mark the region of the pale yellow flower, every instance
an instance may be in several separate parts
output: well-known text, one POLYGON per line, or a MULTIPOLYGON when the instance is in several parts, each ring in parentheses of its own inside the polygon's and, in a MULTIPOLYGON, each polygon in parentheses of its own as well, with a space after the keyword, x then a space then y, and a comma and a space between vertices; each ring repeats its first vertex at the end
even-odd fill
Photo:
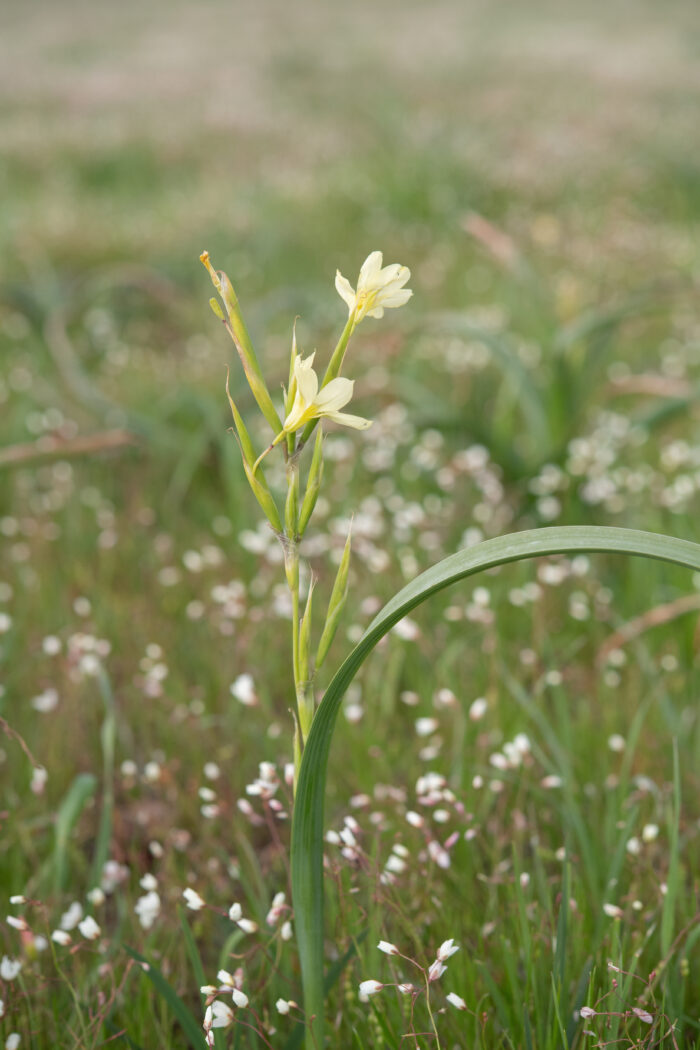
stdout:
POLYGON ((382 253, 376 250, 370 254, 362 265, 358 279, 356 292, 347 279, 337 270, 335 282, 336 289, 348 306, 350 315, 354 315, 354 324, 358 323, 366 316, 381 318, 385 309, 404 305, 413 294, 411 290, 403 287, 410 278, 410 269, 395 263, 382 268, 382 253))
POLYGON ((336 377, 319 390, 319 380, 313 368, 314 353, 307 358, 296 357, 294 363, 294 374, 296 382, 296 393, 291 409, 283 423, 283 434, 289 434, 295 432, 312 420, 326 418, 343 425, 356 429, 367 429, 371 424, 370 420, 340 411, 350 400, 353 393, 354 381, 343 377, 336 377))

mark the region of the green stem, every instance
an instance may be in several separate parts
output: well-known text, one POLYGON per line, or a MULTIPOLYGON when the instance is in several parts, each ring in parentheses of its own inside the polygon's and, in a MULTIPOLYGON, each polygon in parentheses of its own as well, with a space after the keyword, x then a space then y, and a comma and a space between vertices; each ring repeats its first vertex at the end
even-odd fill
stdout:
POLYGON ((349 316, 343 331, 337 344, 327 368, 320 388, 325 387, 329 382, 340 374, 344 357, 349 340, 355 328, 355 314, 353 311, 349 316))
POLYGON ((430 1021, 435 1037, 437 1050, 441 1050, 441 1046, 438 1032, 430 1004, 430 984, 427 972, 425 976, 426 990, 426 1005, 430 1021))
MULTIPOLYGON (((353 311, 349 316, 345 326, 332 355, 321 384, 321 389, 339 375, 350 338, 355 328, 355 315, 353 311)), ((308 423, 302 435, 301 446, 305 445, 318 422, 318 418, 308 423)))

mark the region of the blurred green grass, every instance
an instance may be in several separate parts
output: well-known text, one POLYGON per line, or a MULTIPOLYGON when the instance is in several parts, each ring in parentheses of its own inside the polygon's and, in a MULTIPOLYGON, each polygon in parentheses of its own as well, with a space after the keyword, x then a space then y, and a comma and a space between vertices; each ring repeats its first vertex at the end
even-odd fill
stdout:
MULTIPOLYGON (((371 492, 380 503, 388 570, 379 574, 358 554, 349 626, 366 621, 362 598, 389 596, 406 575, 456 547, 483 497, 470 477, 446 494, 435 475, 474 441, 485 444, 505 485, 506 515, 481 522, 487 533, 541 522, 531 481, 546 462, 566 467, 570 438, 591 433, 604 406, 640 420, 659 410, 643 444, 624 446, 618 460, 629 473, 653 464, 673 439, 698 447, 697 297, 700 154, 696 133, 700 36, 693 4, 509 5, 497 13, 486 3, 299 5, 241 4, 18 5, 3 13, 0 53, 0 446, 30 442, 48 433, 130 425, 141 439, 135 450, 0 471, 0 579, 10 585, 11 628, 0 637, 1 712, 50 772, 45 797, 28 793, 29 766, 12 740, 3 741, 4 808, 12 812, 0 867, 4 887, 49 898, 54 815, 78 773, 101 775, 101 704, 95 682, 74 683, 68 660, 43 656, 42 638, 88 630, 112 643, 107 665, 117 700, 117 762, 159 760, 163 771, 157 785, 118 779, 112 855, 131 866, 130 882, 103 920, 113 937, 149 949, 196 1012, 198 997, 177 924, 168 916, 146 937, 130 912, 155 838, 168 844, 158 872, 168 909, 191 881, 229 906, 232 858, 260 915, 284 880, 283 863, 263 830, 250 829, 234 807, 262 758, 288 758, 286 621, 269 614, 278 568, 241 547, 238 537, 258 520, 239 468, 222 387, 230 350, 206 306, 208 281, 196 258, 204 247, 233 278, 274 388, 283 380, 293 318, 305 351, 330 344, 343 314, 331 283, 337 266, 349 277, 374 247, 412 267, 411 307, 361 332, 351 358, 362 412, 407 404, 409 430, 386 469, 372 470, 364 441, 332 464, 332 518, 347 516, 371 492), (541 442, 528 429, 521 387, 493 350, 484 368, 453 365, 494 333, 526 368, 543 423, 541 442), (663 372, 691 390, 676 399, 611 391, 611 364, 620 375, 663 372), (240 578, 254 592, 231 637, 221 633, 210 588, 240 578), (223 820, 203 822, 197 797, 203 763, 212 758, 224 768, 223 820), (505 267, 464 226, 474 211, 509 238, 520 264, 505 267), (148 642, 161 645, 169 671, 163 694, 145 702, 138 669, 148 642), (427 508, 425 524, 397 537, 389 502, 393 493, 427 508), (634 308, 599 333, 572 336, 563 368, 557 349, 585 315, 597 321, 632 303, 634 308), (229 683, 249 669, 255 674, 261 706, 248 712, 230 699, 229 683), (183 554, 215 543, 224 559, 195 574, 182 568, 183 554), (28 701, 50 685, 60 691, 57 712, 39 716, 28 701), (445 332, 444 314, 464 314, 473 334, 445 332), (164 587, 157 573, 175 565, 181 579, 164 587), (173 828, 189 835, 184 851, 172 848, 173 828), (92 603, 87 617, 74 610, 81 595, 92 603), (190 602, 205 606, 200 620, 187 617, 190 602)), ((683 788, 683 888, 677 902, 676 931, 692 927, 696 908, 698 792, 697 631, 692 615, 642 637, 615 687, 594 666, 595 653, 617 624, 690 590, 686 575, 665 569, 597 562, 587 586, 594 607, 597 575, 613 594, 609 619, 576 623, 554 589, 525 610, 508 604, 509 589, 533 581, 531 569, 489 581, 497 617, 493 629, 443 618, 452 598, 417 617, 421 638, 414 646, 395 638, 362 678, 364 720, 347 728, 328 816, 335 821, 350 795, 385 783, 409 791, 424 768, 413 731, 414 715, 431 713, 435 688, 452 687, 463 705, 484 694, 493 705, 483 734, 460 715, 439 714, 448 743, 436 759, 488 831, 476 845, 459 843, 452 871, 425 879, 418 866, 395 895, 368 904, 372 929, 389 920, 416 949, 454 934, 466 945, 453 988, 483 999, 488 1025, 473 1024, 475 1046, 527 1045, 520 996, 543 1048, 554 1037, 546 1011, 562 874, 553 854, 567 836, 589 867, 570 876, 581 917, 572 936, 568 990, 594 954, 597 990, 605 987, 604 959, 630 958, 657 919, 668 859, 661 845, 624 870, 624 892, 644 898, 643 922, 629 912, 620 934, 599 917, 611 865, 630 812, 662 824, 669 812, 673 738, 678 739, 683 788), (524 729, 538 748, 537 769, 508 776, 502 794, 472 793, 474 772, 489 778, 489 752, 524 729), (530 945, 523 937, 520 892, 498 874, 509 870, 515 841, 518 868, 530 861, 539 901, 527 912, 543 923, 530 945), (605 741, 612 732, 627 735, 640 704, 645 715, 636 751, 622 775, 605 741), (567 773, 571 789, 561 801, 537 784, 545 772, 567 773), (632 769, 657 785, 645 794, 630 779, 632 769), (499 1004, 484 973, 510 989, 499 1004), (406 689, 420 693, 415 712, 398 699, 406 689), (549 685, 546 670, 562 666, 564 683, 549 685), (536 665, 521 664, 521 651, 532 648, 536 665)), ((561 521, 623 524, 697 538, 697 496, 670 508, 632 493, 619 510, 585 503, 574 483, 562 496, 561 521)), ((42 962, 33 1014, 21 1013, 31 1046, 70 1045, 76 1005, 42 962)), ((137 1042, 184 1045, 134 976, 113 1017, 137 1042)), ((100 795, 77 821, 67 856, 70 892, 83 900, 90 883, 100 795)), ((683 939, 663 993, 686 1013, 687 1046, 698 1023, 697 941, 683 977, 683 939)), ((379 972, 371 938, 346 996, 346 1038, 367 1023, 353 996, 354 980, 379 972)), ((339 945, 366 922, 345 891, 329 929, 339 945)), ((195 928, 212 974, 226 929, 204 917, 195 928)), ((96 966, 80 954, 72 979, 86 1005, 97 983, 96 966)), ((653 938, 638 966, 656 966, 661 950, 653 938)), ((69 898, 51 900, 51 929, 69 898)), ((343 871, 336 879, 347 891, 358 877, 343 871)), ((389 1026, 398 1026, 399 1007, 386 1007, 389 1026)), ((390 813, 388 842, 403 825, 390 813)), ((2 951, 18 952, 8 929, 2 951)), ((323 585, 330 569, 314 558, 323 585)), ((389 847, 376 831, 377 857, 389 847)))

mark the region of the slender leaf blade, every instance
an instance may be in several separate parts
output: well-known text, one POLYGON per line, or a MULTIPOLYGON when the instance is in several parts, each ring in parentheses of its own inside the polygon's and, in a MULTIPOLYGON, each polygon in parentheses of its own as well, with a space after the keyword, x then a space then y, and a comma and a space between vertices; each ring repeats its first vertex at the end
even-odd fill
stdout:
POLYGON ((202 1028, 195 1017, 155 965, 130 947, 125 945, 126 952, 139 963, 145 964, 147 968, 142 965, 142 970, 154 986, 159 995, 165 1000, 173 1016, 177 1020, 193 1050, 202 1050, 206 1047, 205 1038, 202 1028))
POLYGON ((324 801, 329 751, 336 718, 345 692, 362 664, 383 636, 398 622, 426 599, 454 583, 485 570, 523 559, 563 554, 586 553, 624 554, 661 560, 700 571, 700 545, 667 536, 625 529, 589 526, 545 528, 517 533, 489 540, 450 556, 417 577, 393 597, 374 619, 333 678, 315 715, 302 757, 295 801, 291 850, 292 888, 296 930, 304 987, 304 1006, 307 1020, 313 1022, 313 1033, 307 1031, 307 1048, 323 1045, 324 986, 323 981, 323 833, 324 801))

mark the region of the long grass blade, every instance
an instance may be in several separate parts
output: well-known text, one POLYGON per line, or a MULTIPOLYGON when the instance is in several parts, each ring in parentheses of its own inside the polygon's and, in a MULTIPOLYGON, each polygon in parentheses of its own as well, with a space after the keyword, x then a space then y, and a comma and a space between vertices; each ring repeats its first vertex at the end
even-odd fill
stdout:
POLYGON ((142 964, 142 970, 151 982, 158 993, 165 1001, 173 1017, 179 1024, 193 1050, 204 1050, 206 1045, 203 1030, 196 1018, 164 977, 157 967, 133 949, 125 945, 125 950, 133 959, 142 964))
POLYGON ((53 858, 53 889, 56 894, 65 887, 68 871, 68 848, 70 835, 85 807, 95 794, 97 782, 93 774, 83 773, 76 776, 59 808, 55 825, 55 834, 53 858))
POLYGON ((581 526, 547 528, 514 534, 490 540, 448 557, 419 576, 394 596, 374 619, 332 680, 317 711, 304 749, 297 788, 292 831, 292 888, 296 928, 304 988, 304 1007, 307 1020, 313 1023, 313 1031, 307 1031, 306 1044, 309 1050, 323 1045, 324 982, 323 977, 323 835, 324 801, 330 745, 337 715, 345 692, 364 661, 384 635, 409 612, 428 598, 454 583, 482 571, 522 559, 579 552, 636 555, 700 570, 700 545, 666 536, 624 529, 581 526))

